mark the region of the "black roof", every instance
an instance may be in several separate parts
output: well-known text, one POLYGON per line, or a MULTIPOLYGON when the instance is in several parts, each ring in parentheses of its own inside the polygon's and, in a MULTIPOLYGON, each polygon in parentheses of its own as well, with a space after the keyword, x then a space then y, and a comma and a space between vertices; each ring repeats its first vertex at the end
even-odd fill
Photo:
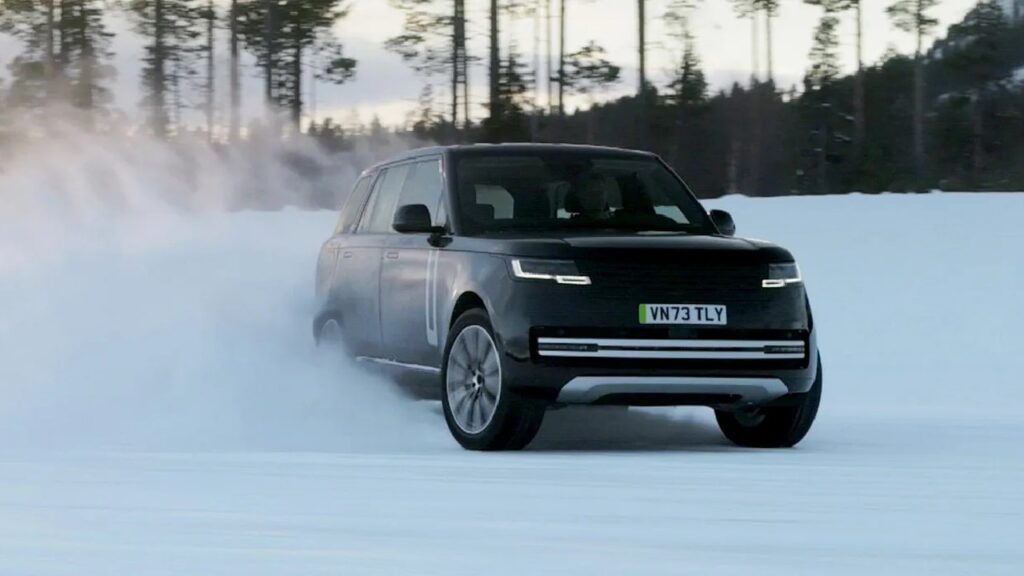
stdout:
POLYGON ((504 143, 500 144, 479 144, 457 145, 424 147, 404 152, 372 166, 367 170, 375 169, 379 166, 426 156, 435 156, 448 153, 455 154, 476 154, 499 153, 520 154, 534 152, 568 151, 582 153, 626 155, 649 157, 655 157, 653 153, 642 151, 621 148, 585 145, 569 144, 534 143, 504 143))

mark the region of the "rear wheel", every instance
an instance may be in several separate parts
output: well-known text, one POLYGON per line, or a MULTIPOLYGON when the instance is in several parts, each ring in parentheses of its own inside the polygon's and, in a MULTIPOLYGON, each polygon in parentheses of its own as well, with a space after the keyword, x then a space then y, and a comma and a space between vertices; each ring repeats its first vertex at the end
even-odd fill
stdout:
POLYGON ((449 334, 442 366, 442 400, 445 417, 452 435, 464 448, 472 450, 518 450, 524 448, 536 435, 542 423, 545 407, 520 398, 504 384, 502 369, 501 352, 486 311, 474 308, 458 318, 449 334))
POLYGON ((819 357, 816 378, 811 390, 801 396, 793 406, 771 407, 740 411, 716 411, 716 418, 723 433, 728 439, 739 446, 761 448, 787 448, 797 445, 808 433, 817 415, 822 392, 822 365, 819 357))

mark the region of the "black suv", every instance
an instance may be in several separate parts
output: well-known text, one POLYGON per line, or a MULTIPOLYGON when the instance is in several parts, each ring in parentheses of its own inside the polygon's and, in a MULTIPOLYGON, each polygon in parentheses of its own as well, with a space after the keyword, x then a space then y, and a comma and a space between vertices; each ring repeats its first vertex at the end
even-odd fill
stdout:
POLYGON ((323 246, 317 272, 318 315, 313 326, 318 341, 342 342, 357 359, 386 367, 405 382, 439 394, 450 431, 466 449, 522 449, 536 436, 546 409, 573 404, 646 406, 695 405, 713 407, 724 435, 742 447, 789 447, 803 439, 815 419, 821 395, 822 373, 811 311, 797 264, 788 251, 765 242, 735 238, 732 218, 723 211, 706 212, 683 182, 658 156, 636 151, 564 145, 476 145, 416 150, 365 171, 350 194, 333 235, 323 246))

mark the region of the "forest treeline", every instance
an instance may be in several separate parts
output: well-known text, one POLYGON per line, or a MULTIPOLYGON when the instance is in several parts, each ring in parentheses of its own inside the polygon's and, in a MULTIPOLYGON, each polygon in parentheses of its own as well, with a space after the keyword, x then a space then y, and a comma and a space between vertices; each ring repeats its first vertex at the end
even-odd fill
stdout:
MULTIPOLYGON (((635 22, 636 53, 610 55, 595 37, 567 46, 566 37, 579 38, 587 32, 574 29, 574 13, 588 9, 584 0, 0 0, 0 33, 10 36, 20 51, 3 56, 7 80, 0 84, 0 131, 5 117, 48 114, 54 105, 69 106, 98 129, 118 114, 113 105, 112 15, 127 21, 143 43, 140 51, 143 118, 137 127, 165 139, 200 132, 224 146, 249 138, 256 126, 242 114, 242 75, 257 72, 263 84, 259 98, 275 116, 259 120, 284 134, 306 133, 333 152, 394 132, 440 143, 520 141, 588 143, 646 149, 661 153, 703 198, 730 193, 765 195, 931 190, 1024 190, 1024 0, 981 0, 949 31, 939 31, 935 12, 942 0, 889 0, 890 23, 914 41, 912 54, 891 51, 875 63, 865 63, 862 0, 620 0, 635 22), (420 106, 405 127, 387 129, 379 123, 345 130, 337 121, 309 119, 308 104, 317 84, 342 86, 357 77, 360 63, 347 54, 336 25, 350 17, 354 6, 369 1, 390 3, 402 16, 401 31, 385 43, 423 82, 420 106), (701 2, 730 2, 737 18, 749 19, 754 51, 751 79, 719 91, 709 88, 702 62, 695 34, 701 2), (783 30, 787 34, 809 34, 813 39, 802 86, 780 86, 774 79, 772 46, 777 15, 784 4, 800 2, 820 8, 820 19, 814 30, 783 30), (665 46, 675 55, 671 77, 658 79, 648 71, 652 45, 665 46), (527 53, 509 31, 524 18, 533 22, 533 49, 527 53), (624 64, 638 68, 638 80, 630 95, 608 101, 610 91, 621 93, 624 64), (843 75, 839 62, 847 45, 855 51, 856 71, 843 75), (840 41, 839 28, 846 20, 856 32, 853 41, 840 41), (649 21, 662 19, 662 37, 651 38, 649 21), (217 113, 217 96, 229 103, 226 113, 217 113), (486 94, 472 94, 472 87, 486 85, 486 94)), ((8 127, 7 139, 20 137, 8 127)))

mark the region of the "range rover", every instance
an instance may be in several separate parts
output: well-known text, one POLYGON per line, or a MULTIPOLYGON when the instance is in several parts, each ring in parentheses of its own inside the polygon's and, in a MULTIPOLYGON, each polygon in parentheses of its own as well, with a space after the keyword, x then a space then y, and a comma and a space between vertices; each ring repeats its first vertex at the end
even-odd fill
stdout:
POLYGON ((547 410, 569 405, 705 406, 713 409, 724 436, 741 447, 790 448, 804 438, 816 417, 822 390, 822 371, 811 310, 798 265, 787 250, 767 242, 737 238, 731 215, 718 209, 707 213, 680 177, 655 154, 585 146, 523 144, 456 146, 415 150, 364 171, 345 202, 335 231, 321 248, 316 283, 319 311, 313 323, 317 342, 341 345, 357 359, 383 367, 406 384, 440 397, 449 430, 462 447, 474 450, 523 449, 536 435, 547 410))

